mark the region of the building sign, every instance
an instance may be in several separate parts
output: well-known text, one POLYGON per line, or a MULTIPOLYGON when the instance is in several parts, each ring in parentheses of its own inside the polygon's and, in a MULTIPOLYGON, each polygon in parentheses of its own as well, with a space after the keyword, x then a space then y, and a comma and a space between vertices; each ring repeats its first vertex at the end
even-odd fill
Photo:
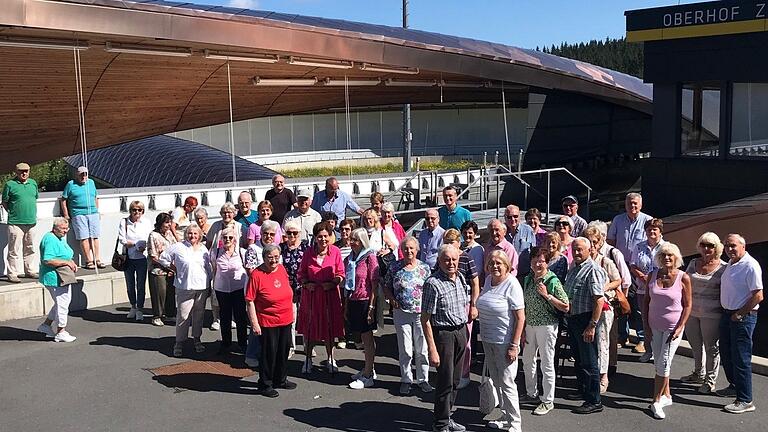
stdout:
POLYGON ((627 23, 627 40, 633 42, 708 36, 754 32, 762 32, 768 30, 766 26, 768 18, 768 0, 758 0, 754 1, 718 1, 630 11, 625 12, 627 23))

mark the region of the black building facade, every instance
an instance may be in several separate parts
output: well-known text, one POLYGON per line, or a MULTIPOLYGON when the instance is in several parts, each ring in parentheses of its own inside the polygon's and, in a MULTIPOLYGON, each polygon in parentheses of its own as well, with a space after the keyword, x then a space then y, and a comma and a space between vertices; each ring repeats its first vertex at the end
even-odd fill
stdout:
POLYGON ((768 1, 717 1, 626 12, 628 41, 644 43, 644 80, 653 84, 653 110, 651 156, 643 166, 642 190, 650 213, 661 216, 684 212, 768 191, 768 49, 768 1))

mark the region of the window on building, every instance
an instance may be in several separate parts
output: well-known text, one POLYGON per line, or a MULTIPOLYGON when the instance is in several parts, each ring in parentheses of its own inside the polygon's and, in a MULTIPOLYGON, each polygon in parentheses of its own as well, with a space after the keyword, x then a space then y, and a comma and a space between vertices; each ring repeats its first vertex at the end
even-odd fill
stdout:
POLYGON ((709 84, 703 83, 688 83, 683 85, 682 92, 682 107, 680 120, 681 132, 681 153, 685 156, 714 157, 719 156, 720 106, 720 85, 716 83, 709 84))
POLYGON ((731 133, 731 140, 729 154, 736 157, 768 157, 768 83, 733 83, 731 133))

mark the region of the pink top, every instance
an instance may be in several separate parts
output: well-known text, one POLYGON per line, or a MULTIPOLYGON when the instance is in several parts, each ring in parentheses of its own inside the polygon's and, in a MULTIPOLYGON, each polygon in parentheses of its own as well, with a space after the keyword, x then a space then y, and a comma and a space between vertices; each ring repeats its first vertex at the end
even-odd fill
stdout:
MULTIPOLYGON (((260 242, 261 236, 261 224, 259 220, 250 225, 248 230, 248 234, 247 236, 248 240, 252 240, 256 243, 260 242)), ((274 244, 279 245, 282 241, 282 228, 278 225, 275 235, 274 244)))
POLYGON ((683 310, 682 299, 683 292, 682 277, 686 272, 679 270, 674 282, 672 286, 665 288, 657 278, 658 271, 654 271, 652 275, 647 294, 650 298, 648 322, 651 329, 662 331, 673 331, 680 319, 683 310))
POLYGON ((307 281, 317 283, 331 282, 336 276, 345 277, 345 269, 339 248, 330 244, 328 253, 324 258, 320 265, 317 261, 317 254, 314 246, 306 249, 299 267, 298 277, 299 281, 307 281))
POLYGON ((499 243, 495 245, 489 242, 485 248, 484 262, 486 262, 490 254, 493 250, 501 250, 505 252, 509 258, 512 266, 512 270, 510 272, 511 275, 516 277, 518 268, 518 256, 517 252, 514 247, 510 242, 504 239, 499 243))
POLYGON ((361 301, 370 299, 371 292, 374 286, 378 284, 380 279, 378 261, 377 257, 375 253, 369 253, 364 259, 357 263, 355 267, 355 285, 354 290, 350 295, 348 299, 361 301))

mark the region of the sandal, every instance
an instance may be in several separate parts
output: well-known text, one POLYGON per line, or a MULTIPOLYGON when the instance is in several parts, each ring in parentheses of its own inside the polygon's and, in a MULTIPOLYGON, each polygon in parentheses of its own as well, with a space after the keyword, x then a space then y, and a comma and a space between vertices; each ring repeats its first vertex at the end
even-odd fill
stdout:
POLYGON ((94 270, 96 267, 97 266, 93 263, 95 262, 87 262, 83 268, 90 270, 94 270))
POLYGON ((96 265, 99 269, 103 269, 107 267, 106 264, 105 264, 100 261, 96 261, 96 265))

